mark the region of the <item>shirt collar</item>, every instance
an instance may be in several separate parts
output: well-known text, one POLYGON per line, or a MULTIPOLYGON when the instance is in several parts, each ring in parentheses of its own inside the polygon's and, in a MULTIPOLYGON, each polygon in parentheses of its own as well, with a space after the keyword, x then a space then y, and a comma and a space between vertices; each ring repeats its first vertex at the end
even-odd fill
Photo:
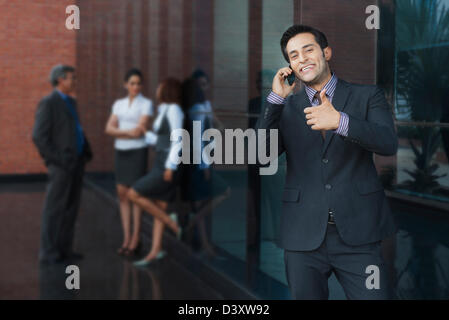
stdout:
POLYGON ((66 100, 70 98, 70 96, 65 94, 64 93, 57 89, 55 90, 58 92, 62 99, 66 100))
MULTIPOLYGON (((133 101, 139 100, 142 95, 142 93, 138 93, 134 98, 132 102, 133 103, 135 102, 133 101)), ((128 103, 129 105, 129 101, 130 99, 128 95, 127 98, 128 103)))
MULTIPOLYGON (((333 97, 335 91, 338 78, 337 77, 333 72, 332 75, 330 79, 325 85, 322 90, 326 89, 326 95, 331 98, 333 97)), ((306 85, 305 86, 305 90, 310 101, 312 104, 314 97, 317 92, 318 91, 306 85)))

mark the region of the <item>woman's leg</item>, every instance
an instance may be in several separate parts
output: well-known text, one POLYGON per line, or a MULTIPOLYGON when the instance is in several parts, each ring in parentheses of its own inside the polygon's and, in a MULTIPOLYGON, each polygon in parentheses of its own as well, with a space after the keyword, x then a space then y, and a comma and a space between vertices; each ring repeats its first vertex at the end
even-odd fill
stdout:
POLYGON ((127 248, 130 242, 130 228, 131 208, 131 204, 127 196, 129 189, 128 187, 117 183, 117 193, 119 198, 120 208, 120 213, 124 237, 123 238, 122 248, 127 248))
POLYGON ((210 256, 215 256, 216 254, 211 243, 208 238, 206 227, 205 218, 206 220, 207 215, 211 213, 213 209, 213 203, 212 198, 211 200, 197 201, 191 204, 193 209, 194 207, 195 217, 197 219, 193 219, 193 223, 188 225, 193 226, 197 225, 197 228, 201 244, 201 249, 205 252, 210 256), (207 214, 204 214, 205 211, 207 214))
POLYGON ((198 221, 198 229, 200 237, 201 245, 201 249, 205 252, 210 256, 215 256, 216 254, 213 246, 210 242, 207 233, 205 219, 198 221))
MULTIPOLYGON (((153 224, 152 247, 149 253, 145 258, 145 260, 150 260, 156 257, 157 254, 161 251, 162 247, 162 240, 164 228, 165 227, 164 223, 155 217, 153 223, 153 224)), ((157 200, 155 200, 155 204, 162 210, 164 211, 168 208, 168 203, 163 201, 157 200)))
POLYGON ((167 213, 156 204, 155 200, 149 199, 141 195, 136 191, 134 189, 130 188, 127 195, 128 199, 139 206, 144 210, 150 214, 155 218, 159 220, 165 225, 171 229, 177 234, 179 230, 179 227, 176 222, 171 219, 167 213))
POLYGON ((134 250, 137 246, 139 244, 140 236, 141 216, 142 210, 138 205, 134 204, 132 206, 133 226, 133 231, 129 247, 130 250, 134 250))
POLYGON ((231 191, 229 186, 222 194, 220 194, 213 198, 211 198, 207 200, 201 201, 197 201, 195 204, 196 208, 196 213, 194 218, 190 221, 188 226, 186 227, 186 231, 187 230, 193 227, 200 221, 213 212, 213 208, 214 209, 222 202, 230 196, 231 191))

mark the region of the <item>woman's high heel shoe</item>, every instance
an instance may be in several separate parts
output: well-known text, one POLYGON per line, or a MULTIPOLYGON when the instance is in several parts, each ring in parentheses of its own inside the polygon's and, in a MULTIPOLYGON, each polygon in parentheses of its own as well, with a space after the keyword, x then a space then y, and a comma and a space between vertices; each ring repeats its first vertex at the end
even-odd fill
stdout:
POLYGON ((125 255, 128 249, 129 248, 124 247, 120 247, 117 251, 117 254, 121 255, 125 255))
POLYGON ((169 215, 172 220, 175 221, 178 226, 178 232, 175 234, 178 240, 181 240, 182 234, 182 228, 179 224, 178 220, 177 215, 176 213, 173 213, 169 215))
POLYGON ((134 262, 133 265, 137 267, 145 267, 156 261, 161 259, 165 257, 167 253, 163 250, 161 250, 156 256, 155 258, 148 260, 144 259, 134 262))
POLYGON ((133 249, 131 249, 127 248, 124 254, 127 256, 132 256, 136 254, 140 251, 141 247, 141 242, 139 242, 137 246, 133 249))

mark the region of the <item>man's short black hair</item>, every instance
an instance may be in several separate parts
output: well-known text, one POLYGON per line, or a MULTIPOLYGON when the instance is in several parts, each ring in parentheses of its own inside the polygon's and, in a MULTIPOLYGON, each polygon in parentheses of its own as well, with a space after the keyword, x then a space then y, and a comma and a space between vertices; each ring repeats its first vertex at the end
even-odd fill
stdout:
POLYGON ((55 87, 57 86, 59 82, 60 77, 61 78, 65 79, 67 74, 67 73, 71 73, 75 72, 75 68, 71 66, 67 65, 60 64, 53 67, 50 73, 50 82, 54 88, 55 87))
POLYGON ((309 26, 303 25, 293 25, 286 30, 283 35, 280 41, 281 49, 285 59, 288 63, 289 61, 288 53, 286 51, 286 47, 289 40, 298 34, 305 33, 310 33, 314 35, 316 42, 320 45, 321 49, 328 47, 328 42, 326 36, 322 32, 315 28, 309 26))
POLYGON ((124 80, 126 83, 131 77, 135 75, 139 77, 142 83, 143 81, 143 75, 141 71, 139 69, 135 68, 131 68, 130 71, 129 69, 125 75, 124 80))

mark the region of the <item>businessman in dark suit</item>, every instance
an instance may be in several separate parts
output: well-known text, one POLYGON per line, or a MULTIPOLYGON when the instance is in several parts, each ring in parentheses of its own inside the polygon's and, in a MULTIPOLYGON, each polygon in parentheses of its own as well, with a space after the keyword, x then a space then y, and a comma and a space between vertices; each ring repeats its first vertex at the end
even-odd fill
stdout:
POLYGON ((391 157, 397 152, 398 141, 394 126, 392 111, 385 98, 382 90, 375 86, 351 84, 340 79, 329 68, 332 52, 323 33, 311 27, 295 24, 285 32, 281 40, 281 47, 284 57, 291 66, 279 70, 273 79, 272 90, 256 126, 260 129, 278 129, 278 141, 266 140, 268 151, 270 143, 277 143, 279 154, 286 152, 287 174, 283 195, 280 237, 277 244, 284 249, 284 258, 289 288, 294 299, 328 299, 328 278, 334 272, 349 299, 389 299, 389 292, 385 265, 381 252, 381 240, 395 233, 396 229, 388 203, 373 162, 373 153, 391 157), (298 93, 290 95, 297 82, 290 85, 284 81, 292 73, 305 84, 298 93))
POLYGON ((39 260, 46 263, 57 263, 69 260, 74 260, 82 258, 81 254, 73 252, 73 242, 75 223, 80 201, 84 169, 85 163, 92 159, 92 153, 88 141, 81 126, 77 111, 76 100, 69 95, 75 91, 75 68, 59 64, 51 70, 50 80, 55 89, 51 94, 43 98, 38 104, 32 136, 34 142, 48 169, 49 182, 42 216, 41 237, 39 260))

